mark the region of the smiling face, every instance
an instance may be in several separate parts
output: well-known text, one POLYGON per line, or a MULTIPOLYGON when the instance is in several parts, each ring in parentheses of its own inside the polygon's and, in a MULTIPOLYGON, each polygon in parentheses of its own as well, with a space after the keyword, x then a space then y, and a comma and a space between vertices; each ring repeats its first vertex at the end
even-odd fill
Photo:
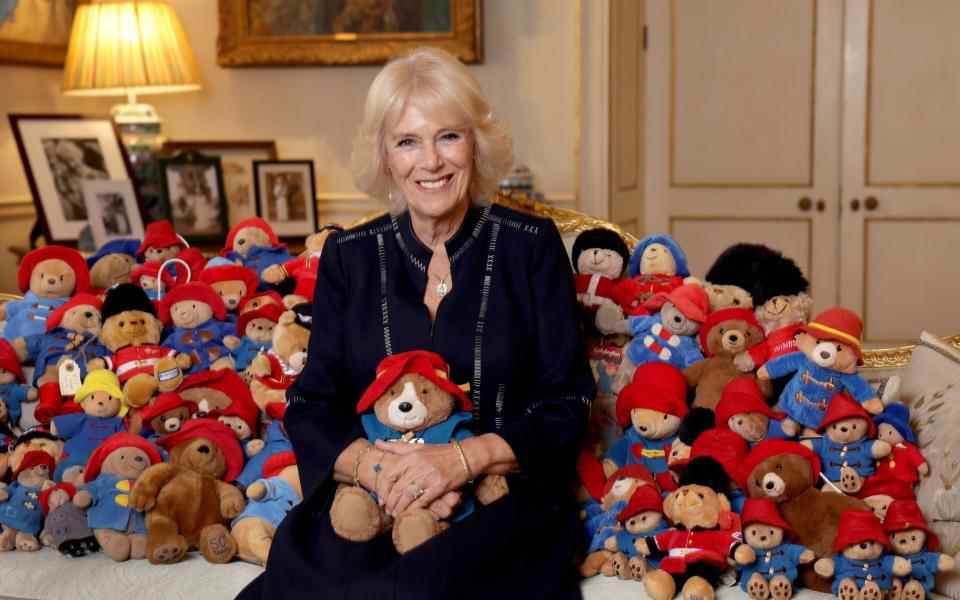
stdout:
POLYGON ((784 539, 784 530, 776 526, 759 523, 752 523, 743 528, 744 539, 747 544, 756 549, 768 549, 773 548, 781 544, 784 539))
POLYGON ((464 117, 451 108, 425 108, 412 98, 405 105, 400 113, 387 120, 384 140, 387 169, 395 187, 404 198, 412 216, 420 221, 447 218, 466 208, 469 198, 469 190, 473 175, 475 148, 473 135, 464 117))
POLYGON ((31 271, 29 289, 38 296, 48 298, 54 298, 68 296, 73 292, 76 282, 76 277, 72 269, 65 261, 58 259, 47 259, 39 262, 31 271))
POLYGON ((867 435, 868 429, 867 420, 857 417, 838 420, 827 427, 826 433, 827 437, 835 443, 851 443, 856 442, 862 439, 867 435))
POLYGON ((213 318, 213 309, 207 304, 203 302, 192 300, 183 300, 185 301, 176 302, 171 305, 170 310, 171 319, 175 327, 184 328, 192 328, 197 327, 213 318))
POLYGON ((178 244, 173 246, 157 247, 150 247, 146 249, 144 255, 147 262, 153 261, 161 263, 167 260, 176 257, 179 253, 181 248, 178 244))
POLYGON ((890 540, 895 552, 900 555, 910 555, 918 553, 925 547, 926 537, 926 533, 921 529, 908 529, 890 534, 890 540))
POLYGON ((379 421, 390 428, 401 432, 420 431, 447 419, 455 407, 454 397, 440 388, 424 377, 418 374, 404 374, 374 403, 374 411, 379 421))
POLYGON ((664 502, 664 514, 677 525, 681 525, 688 530, 698 527, 711 529, 717 526, 722 512, 730 510, 730 505, 724 494, 719 494, 709 487, 696 484, 690 484, 679 488, 668 496, 664 502))
POLYGON ((850 545, 844 548, 842 552, 843 556, 851 560, 872 560, 881 556, 884 551, 883 545, 876 541, 868 540, 860 543, 850 545))
POLYGON ((641 256, 641 261, 640 271, 642 275, 657 274, 676 275, 676 262, 671 252, 664 244, 657 243, 653 243, 645 248, 641 256))
POLYGON ((105 473, 116 475, 122 478, 130 480, 135 480, 151 464, 147 453, 142 449, 131 446, 126 446, 114 450, 107 455, 102 464, 101 471, 105 473))
POLYGON ((121 399, 111 396, 109 392, 97 390, 93 392, 82 399, 80 403, 85 413, 91 416, 101 418, 109 418, 117 415, 121 407, 121 399))
POLYGON ((577 272, 581 274, 597 274, 612 278, 618 278, 622 272, 624 264, 623 257, 617 252, 611 249, 599 248, 590 248, 583 251, 579 256, 577 260, 577 272))

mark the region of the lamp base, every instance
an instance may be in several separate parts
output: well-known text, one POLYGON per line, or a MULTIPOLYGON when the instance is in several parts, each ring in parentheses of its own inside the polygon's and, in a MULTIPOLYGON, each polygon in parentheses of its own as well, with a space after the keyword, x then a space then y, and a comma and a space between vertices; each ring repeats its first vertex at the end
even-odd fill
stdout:
POLYGON ((156 125, 158 130, 162 120, 153 106, 145 103, 128 102, 113 106, 110 110, 111 117, 119 125, 156 125))

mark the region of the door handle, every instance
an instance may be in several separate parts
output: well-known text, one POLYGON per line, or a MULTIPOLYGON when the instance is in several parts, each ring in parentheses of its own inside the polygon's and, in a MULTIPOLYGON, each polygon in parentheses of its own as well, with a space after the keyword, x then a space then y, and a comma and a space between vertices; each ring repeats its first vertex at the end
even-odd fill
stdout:
POLYGON ((819 212, 824 212, 826 205, 823 199, 818 199, 816 203, 816 210, 819 212))
POLYGON ((865 200, 864 205, 866 210, 872 211, 877 209, 879 205, 877 198, 872 196, 868 196, 865 200))
POLYGON ((851 210, 855 212, 859 210, 860 208, 860 203, 859 199, 855 198, 851 200, 850 205, 851 210))
POLYGON ((798 203, 798 207, 800 210, 805 212, 811 210, 813 203, 810 197, 804 196, 799 199, 798 203))

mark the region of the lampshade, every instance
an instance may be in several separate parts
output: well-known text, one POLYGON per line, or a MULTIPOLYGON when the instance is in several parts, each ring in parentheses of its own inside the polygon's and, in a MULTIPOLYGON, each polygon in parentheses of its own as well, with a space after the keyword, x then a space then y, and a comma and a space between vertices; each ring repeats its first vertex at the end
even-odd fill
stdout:
POLYGON ((197 90, 201 88, 199 73, 191 48, 178 18, 170 6, 158 0, 94 0, 79 4, 76 10, 64 71, 63 90, 65 94, 98 96, 166 93, 197 90))

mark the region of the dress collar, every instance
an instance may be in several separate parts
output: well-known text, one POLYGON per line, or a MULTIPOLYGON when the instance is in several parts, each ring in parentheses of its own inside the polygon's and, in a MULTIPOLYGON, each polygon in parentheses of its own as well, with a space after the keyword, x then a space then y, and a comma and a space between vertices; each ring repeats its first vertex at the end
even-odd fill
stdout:
MULTIPOLYGON (((459 228, 450 239, 445 242, 446 252, 452 264, 474 243, 479 236, 488 218, 490 207, 471 203, 459 228)), ((425 272, 433 253, 416 235, 413 230, 409 211, 404 211, 399 215, 391 217, 393 229, 398 243, 403 251, 415 266, 421 271, 425 272)))

